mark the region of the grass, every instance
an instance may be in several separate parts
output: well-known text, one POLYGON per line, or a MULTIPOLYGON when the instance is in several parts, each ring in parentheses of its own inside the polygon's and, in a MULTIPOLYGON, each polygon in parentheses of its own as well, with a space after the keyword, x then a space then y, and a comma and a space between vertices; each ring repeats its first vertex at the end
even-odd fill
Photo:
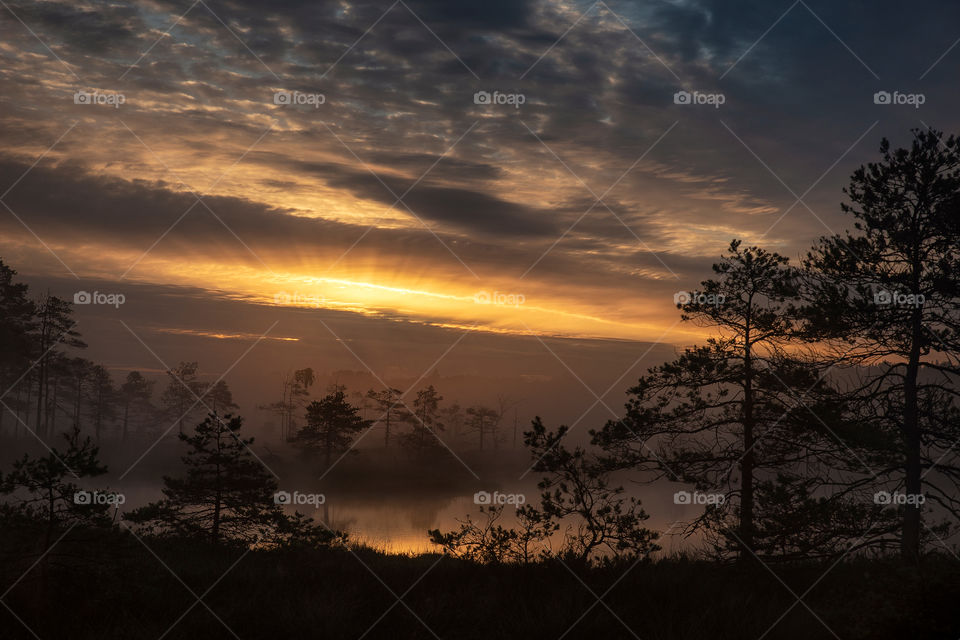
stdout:
MULTIPOLYGON (((28 631, 7 609, 0 608, 0 634, 3 638, 80 639, 181 639, 390 638, 534 638, 749 639, 951 639, 960 638, 960 562, 951 556, 930 556, 916 569, 891 560, 854 559, 834 565, 819 563, 747 567, 677 559, 576 569, 554 562, 531 566, 482 566, 436 555, 392 556, 367 548, 239 551, 190 542, 149 540, 150 551, 128 533, 87 537, 73 532, 42 562, 36 566, 2 599, 32 631, 28 631)), ((36 558, 24 553, 31 541, 4 532, 3 584, 12 585, 36 558)))

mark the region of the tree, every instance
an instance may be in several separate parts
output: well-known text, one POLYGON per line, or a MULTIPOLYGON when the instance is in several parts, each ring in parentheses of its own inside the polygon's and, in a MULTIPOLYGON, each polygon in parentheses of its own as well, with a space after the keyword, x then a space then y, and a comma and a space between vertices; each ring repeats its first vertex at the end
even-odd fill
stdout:
POLYGON ((81 439, 79 430, 75 429, 68 434, 63 434, 67 445, 65 449, 52 447, 47 455, 35 458, 27 454, 13 463, 12 472, 0 476, 0 493, 11 497, 14 502, 3 505, 2 512, 4 518, 28 521, 40 525, 41 553, 46 552, 54 542, 56 531, 65 526, 82 524, 101 525, 109 523, 108 511, 111 503, 77 498, 78 494, 85 493, 75 481, 99 476, 107 472, 107 468, 99 460, 99 450, 88 437, 81 439))
POLYGON ((541 515, 537 510, 522 508, 516 510, 517 528, 507 528, 500 524, 507 509, 506 505, 489 505, 478 508, 483 519, 475 522, 469 514, 462 520, 458 520, 459 530, 444 533, 437 529, 428 530, 428 534, 432 543, 443 548, 445 552, 463 559, 488 564, 510 563, 525 564, 548 559, 551 555, 548 541, 559 527, 557 523, 541 515))
POLYGON ((271 545, 289 541, 290 536, 332 540, 335 536, 316 527, 300 514, 290 517, 285 515, 278 499, 278 487, 273 477, 248 449, 255 440, 241 438, 242 418, 210 414, 203 422, 197 425, 192 435, 180 434, 179 439, 189 447, 182 460, 187 472, 183 477, 164 477, 163 499, 127 513, 126 519, 145 528, 148 533, 206 540, 212 544, 271 545))
POLYGON ((418 392, 413 404, 413 411, 407 412, 406 417, 411 426, 411 431, 403 435, 401 440, 402 444, 416 455, 421 455, 430 450, 435 450, 443 444, 437 434, 445 429, 439 418, 439 404, 443 399, 432 384, 427 387, 418 392))
POLYGON ((298 431, 293 441, 294 446, 298 447, 308 456, 323 455, 325 466, 329 469, 333 454, 348 450, 353 442, 355 435, 370 426, 371 421, 363 420, 358 410, 347 401, 344 386, 334 385, 329 394, 317 401, 313 401, 308 405, 306 415, 306 425, 298 431))
POLYGON ((555 433, 547 430, 538 416, 533 422, 531 430, 524 433, 526 445, 535 461, 532 470, 544 474, 537 486, 542 490, 539 510, 527 509, 527 516, 544 523, 555 522, 561 526, 567 523, 560 555, 579 562, 587 562, 602 550, 617 556, 645 558, 660 548, 655 542, 660 535, 644 527, 643 523, 649 518, 636 497, 625 497, 623 487, 611 485, 611 471, 605 460, 580 446, 568 449, 561 444, 569 429, 562 425, 555 433))
MULTIPOLYGON (((740 558, 777 555, 778 525, 774 516, 776 505, 761 502, 757 484, 766 482, 763 496, 794 496, 789 502, 796 507, 802 502, 800 492, 827 490, 832 484, 829 470, 817 468, 833 449, 819 423, 811 424, 807 407, 836 425, 841 412, 839 399, 816 365, 788 351, 788 343, 797 337, 790 310, 797 295, 796 274, 783 256, 755 247, 745 248, 735 239, 726 254, 713 268, 717 278, 701 283, 701 291, 681 299, 682 319, 720 331, 704 345, 686 349, 678 359, 650 369, 631 390, 624 420, 612 420, 594 436, 594 442, 608 451, 610 466, 693 485, 697 491, 720 496, 705 503, 701 515, 688 524, 688 531, 705 531, 719 553, 736 552, 740 558), (815 468, 812 484, 803 482, 815 468)), ((839 506, 844 496, 834 496, 831 503, 839 506)), ((838 537, 828 551, 844 542, 838 537)))
POLYGON ((45 402, 48 398, 50 362, 56 357, 58 343, 75 348, 85 348, 86 344, 80 338, 79 332, 75 330, 75 323, 71 317, 72 311, 72 304, 48 293, 36 303, 37 322, 34 337, 34 349, 36 365, 36 432, 47 437, 45 402))
POLYGON ((515 495, 517 528, 505 528, 500 522, 506 505, 494 503, 478 508, 484 520, 476 522, 469 516, 460 521, 460 530, 444 533, 436 529, 427 531, 432 543, 441 546, 449 553, 470 560, 488 563, 510 562, 523 564, 556 556, 566 561, 584 565, 611 557, 643 559, 660 548, 656 543, 659 534, 642 526, 648 518, 638 499, 625 497, 622 486, 612 486, 610 471, 604 460, 580 446, 568 451, 561 443, 569 429, 562 425, 556 433, 547 431, 540 418, 535 418, 530 431, 525 433, 525 443, 535 461, 533 469, 543 474, 538 484, 541 492, 539 505, 525 504, 515 495), (553 548, 553 539, 559 531, 558 549, 553 548))
POLYGON ((90 389, 96 441, 99 443, 101 439, 101 429, 105 420, 114 420, 116 416, 116 407, 117 391, 114 387, 109 371, 101 365, 94 365, 91 370, 90 389))
MULTIPOLYGON (((805 315, 810 336, 834 347, 835 362, 858 367, 860 378, 856 393, 859 413, 871 421, 876 435, 865 446, 873 457, 869 473, 881 484, 903 488, 907 496, 928 495, 930 503, 960 517, 960 471, 954 446, 960 435, 957 381, 960 346, 960 210, 960 139, 934 131, 913 130, 912 146, 893 150, 885 138, 880 144, 881 161, 862 166, 853 173, 841 210, 854 218, 854 231, 821 238, 804 263, 807 279, 805 315)), ((919 499, 903 505, 899 548, 904 559, 918 561, 924 529, 919 499)))
POLYGON ((80 429, 82 422, 82 412, 86 396, 85 389, 88 385, 93 367, 93 363, 86 359, 79 357, 75 357, 70 359, 64 363, 67 374, 69 377, 70 392, 72 396, 73 403, 72 420, 71 424, 73 429, 80 429))
POLYGON ((391 388, 387 388, 380 391, 376 391, 371 388, 367 393, 367 397, 373 400, 379 413, 378 421, 382 422, 384 426, 384 444, 385 448, 389 448, 391 432, 391 426, 393 422, 405 415, 405 409, 402 402, 402 393, 399 389, 391 388))
MULTIPOLYGON (((35 331, 35 305, 28 297, 28 286, 23 283, 13 282, 17 272, 0 261, 0 385, 1 401, 11 405, 11 400, 7 396, 12 386, 17 384, 30 365, 31 345, 30 335, 35 331)), ((3 417, 7 411, 0 405, 0 431, 2 431, 3 417)))
POLYGON ((281 439, 285 442, 291 440, 296 431, 296 425, 295 418, 300 408, 305 405, 306 399, 309 395, 309 389, 316 380, 312 368, 304 368, 285 375, 282 385, 282 393, 280 401, 258 407, 272 412, 280 417, 280 425, 281 439))
POLYGON ((202 402, 208 404, 211 411, 218 414, 229 410, 238 408, 238 406, 233 400, 232 394, 227 383, 223 380, 219 380, 215 384, 207 385, 201 398, 202 402))
POLYGON ((126 441, 128 434, 128 427, 130 420, 131 409, 136 413, 149 406, 150 399, 152 395, 153 381, 147 381, 139 371, 130 371, 120 389, 120 395, 123 405, 122 439, 126 441))
POLYGON ((166 371, 169 381, 161 396, 161 405, 169 416, 173 417, 178 426, 178 433, 183 435, 183 427, 184 423, 194 411, 199 402, 198 398, 203 385, 197 380, 198 362, 182 362, 176 368, 166 371))
POLYGON ((467 424, 468 429, 478 434, 479 442, 479 449, 482 451, 484 447, 485 434, 489 433, 496 437, 496 429, 500 419, 500 415, 497 410, 488 407, 480 406, 474 406, 466 409, 466 413, 468 417, 467 424))
POLYGON ((462 436, 462 430, 465 420, 465 412, 459 403, 456 402, 443 408, 440 413, 441 420, 445 427, 449 429, 452 434, 456 439, 462 436))

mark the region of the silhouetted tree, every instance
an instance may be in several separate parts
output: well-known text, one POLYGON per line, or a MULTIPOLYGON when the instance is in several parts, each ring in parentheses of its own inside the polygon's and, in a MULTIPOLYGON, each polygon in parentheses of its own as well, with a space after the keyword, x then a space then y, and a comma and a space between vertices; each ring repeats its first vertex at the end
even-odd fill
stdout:
POLYGON ((136 414, 147 410, 152 396, 153 381, 147 381, 139 371, 130 371, 122 385, 120 391, 123 407, 122 439, 127 440, 131 410, 136 414))
POLYGON ((294 435, 297 429, 295 419, 301 407, 305 405, 306 399, 309 395, 309 388, 315 383, 315 376, 311 367, 297 370, 290 374, 285 375, 282 385, 282 393, 280 401, 260 406, 259 408, 269 411, 279 416, 281 437, 282 441, 289 441, 294 435))
POLYGON ((306 415, 306 425, 298 431, 292 443, 307 455, 313 457, 319 454, 323 456, 325 466, 329 467, 333 454, 349 450, 357 433, 370 426, 371 422, 362 419, 357 409, 347 401, 344 387, 335 384, 326 396, 308 405, 306 415))
POLYGON ((391 388, 388 388, 378 391, 371 389, 367 392, 367 397, 374 401, 379 416, 377 421, 383 423, 384 427, 384 444, 385 448, 389 448, 392 424, 403 417, 406 411, 401 399, 402 393, 399 389, 391 388))
POLYGON ((114 386, 109 371, 101 365, 94 365, 91 370, 90 383, 91 408, 94 425, 96 442, 100 443, 101 437, 101 430, 104 422, 116 419, 116 409, 117 391, 114 386))
POLYGON ((182 459, 187 471, 184 477, 164 477, 163 499, 135 510, 125 515, 127 520, 144 526, 148 533, 181 537, 204 539, 214 544, 234 543, 247 545, 260 544, 276 544, 293 536, 332 540, 335 535, 318 528, 298 514, 292 518, 286 516, 277 498, 278 487, 270 472, 254 457, 249 448, 255 439, 243 439, 240 434, 243 419, 227 415, 222 418, 212 414, 196 427, 192 435, 181 434, 178 438, 189 447, 182 459))
POLYGON ((525 433, 525 443, 534 459, 533 470, 543 474, 538 484, 541 493, 539 505, 524 504, 519 495, 505 496, 504 504, 498 504, 489 493, 488 504, 478 507, 484 519, 478 522, 467 516, 458 530, 444 533, 437 529, 428 531, 431 542, 442 547, 449 553, 466 559, 488 563, 510 562, 523 564, 556 556, 566 561, 585 565, 605 557, 645 558, 658 549, 658 534, 642 525, 648 518, 638 499, 625 496, 623 487, 611 485, 609 468, 606 461, 581 447, 569 450, 561 444, 569 429, 563 425, 556 433, 547 431, 540 418, 535 418, 530 431, 525 433), (506 498, 512 499, 518 527, 504 527, 500 522, 506 508, 506 498))
MULTIPOLYGON (((14 398, 9 397, 11 387, 19 383, 30 365, 31 345, 31 335, 35 329, 35 305, 28 297, 28 285, 14 281, 17 272, 5 264, 0 259, 0 395, 0 401, 9 407, 12 403, 18 411, 21 408, 14 398)), ((0 434, 2 427, 7 410, 0 404, 0 434)))
MULTIPOLYGON (((936 131, 915 130, 911 147, 893 150, 885 138, 880 145, 881 161, 861 167, 853 173, 842 210, 854 218, 854 231, 823 238, 808 255, 805 265, 808 278, 806 315, 811 336, 834 346, 833 361, 859 366, 858 412, 872 423, 877 435, 866 445, 874 454, 868 473, 880 483, 902 488, 909 497, 926 494, 930 502, 960 517, 960 474, 955 445, 960 435, 957 382, 960 339, 960 141, 936 131)), ((920 505, 915 502, 901 506, 900 548, 904 559, 918 560, 924 531, 920 505)))
POLYGON ((443 399, 432 384, 427 387, 419 391, 413 403, 412 411, 408 411, 405 416, 411 426, 411 431, 404 434, 401 439, 402 444, 416 455, 422 455, 431 450, 435 450, 444 445, 437 434, 445 429, 440 420, 439 404, 443 399))
POLYGON ((83 408, 88 395, 85 390, 88 387, 94 364, 85 358, 76 357, 70 359, 65 365, 69 378, 70 390, 72 401, 72 428, 80 430, 82 423, 83 408))
POLYGON ((233 400, 232 394, 227 383, 223 380, 219 380, 215 384, 206 386, 201 397, 202 402, 206 404, 212 412, 219 414, 238 408, 238 406, 233 400))
POLYGON ((37 322, 34 337, 36 380, 36 432, 47 437, 45 402, 48 397, 48 381, 49 364, 57 351, 57 344, 75 348, 85 348, 86 344, 80 338, 79 332, 75 330, 75 323, 71 317, 72 311, 72 304, 58 297, 47 294, 36 303, 37 322))
POLYGON ((542 490, 539 509, 526 507, 527 517, 546 523, 555 522, 562 527, 566 525, 563 544, 559 552, 561 556, 585 562, 602 550, 618 556, 646 557, 660 548, 655 542, 660 535, 644 527, 643 523, 649 518, 637 498, 625 496, 622 486, 613 486, 610 479, 611 471, 605 460, 579 446, 569 450, 561 444, 569 428, 562 425, 555 433, 547 430, 538 416, 533 422, 531 430, 524 433, 526 445, 535 461, 533 470, 543 475, 537 486, 542 490))
POLYGON ((479 448, 482 452, 484 445, 485 435, 490 434, 496 437, 496 427, 500 420, 500 416, 497 410, 483 406, 473 406, 466 409, 467 421, 467 425, 468 429, 477 434, 479 442, 479 448))
POLYGON ((56 532, 66 526, 81 524, 102 525, 109 523, 107 512, 111 505, 105 502, 77 498, 83 490, 75 481, 99 476, 107 472, 107 468, 98 460, 99 451, 89 437, 81 439, 79 430, 75 429, 65 435, 66 449, 52 447, 46 455, 37 457, 26 454, 14 463, 10 473, 0 475, 0 492, 10 498, 10 502, 3 503, 1 512, 5 518, 32 522, 40 526, 41 553, 46 552, 54 542, 56 532))
POLYGON ((168 416, 177 421, 179 435, 183 433, 183 425, 185 420, 189 420, 199 404, 198 399, 203 385, 197 380, 198 362, 180 362, 178 366, 171 370, 166 371, 169 381, 161 396, 160 401, 168 416))
MULTIPOLYGON (((783 483, 764 492, 765 496, 795 495, 790 504, 799 509, 804 495, 788 491, 815 493, 832 485, 831 469, 816 467, 830 460, 821 454, 835 450, 821 423, 810 419, 810 410, 840 430, 841 402, 816 365, 791 354, 787 344, 797 336, 790 309, 797 296, 797 278, 786 258, 756 247, 744 248, 736 239, 720 262, 713 267, 718 278, 701 283, 701 290, 680 304, 683 319, 718 330, 719 336, 709 339, 706 346, 689 348, 676 360, 651 369, 631 390, 625 419, 610 421, 593 441, 608 451, 614 468, 629 469, 654 477, 692 484, 696 490, 722 496, 703 505, 702 514, 688 525, 688 531, 705 530, 719 552, 736 551, 741 559, 778 553, 771 540, 778 539, 776 519, 769 519, 777 505, 760 503, 757 482, 783 483), (814 483, 800 482, 811 477, 814 483)), ((834 508, 854 509, 854 502, 839 495, 830 497, 834 508)), ((844 539, 838 535, 831 546, 818 549, 819 554, 841 549, 844 539)), ((870 510, 860 502, 864 518, 870 510)))
POLYGON ((517 526, 508 528, 501 523, 506 510, 514 507, 505 505, 478 506, 482 519, 476 522, 468 513, 463 520, 458 519, 459 530, 444 533, 437 529, 428 530, 428 534, 432 543, 441 547, 449 554, 468 560, 489 564, 508 563, 527 564, 548 559, 551 555, 549 540, 560 526, 534 509, 520 508, 515 511, 517 526))
POLYGON ((458 402, 454 403, 442 408, 440 412, 441 421, 447 429, 449 429, 453 436, 458 438, 462 436, 462 433, 465 422, 466 416, 463 409, 458 402))

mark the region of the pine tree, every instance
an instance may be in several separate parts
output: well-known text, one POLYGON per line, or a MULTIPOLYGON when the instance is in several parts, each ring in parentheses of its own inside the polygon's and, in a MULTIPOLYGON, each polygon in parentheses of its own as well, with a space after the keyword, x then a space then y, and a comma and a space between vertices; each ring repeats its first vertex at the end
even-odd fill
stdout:
MULTIPOLYGON (((815 363, 800 359, 789 347, 798 335, 789 311, 797 296, 796 273, 783 256, 755 247, 745 248, 736 240, 714 269, 717 278, 701 283, 701 291, 678 300, 684 319, 719 332, 704 345, 686 349, 677 359, 649 370, 631 390, 625 419, 610 421, 593 441, 608 451, 612 466, 692 485, 699 492, 719 496, 700 506, 700 514, 688 524, 688 530, 703 533, 719 554, 735 553, 742 559, 782 554, 783 530, 775 515, 784 499, 794 508, 811 510, 810 493, 829 490, 832 470, 823 467, 839 446, 820 422, 811 418, 810 411, 833 424, 834 433, 841 428, 839 398, 815 363)), ((831 494, 830 506, 854 510, 854 500, 831 494)), ((844 537, 838 536, 817 552, 830 553, 843 547, 844 537)), ((793 531, 800 539, 788 554, 799 555, 811 545, 801 544, 804 531, 793 531)))
POLYGON ((163 499, 127 514, 126 518, 132 522, 146 526, 150 532, 181 537, 204 539, 214 544, 234 543, 253 544, 273 540, 280 529, 289 524, 275 498, 278 488, 274 478, 253 455, 249 448, 255 439, 241 437, 242 418, 228 415, 221 418, 212 413, 189 435, 180 433, 179 438, 189 448, 182 458, 187 473, 181 477, 164 477, 163 499))
POLYGON ((367 397, 373 400, 379 415, 378 421, 383 423, 384 427, 384 447, 389 449, 391 434, 391 427, 404 416, 406 411, 401 400, 402 393, 399 389, 391 388, 387 388, 380 391, 376 391, 371 388, 367 393, 367 397))
POLYGON ((185 421, 189 421, 199 405, 198 398, 202 389, 201 383, 197 380, 198 362, 180 362, 178 366, 171 370, 166 371, 169 381, 161 396, 160 401, 169 418, 175 420, 178 427, 178 434, 183 434, 183 428, 185 421))
POLYGON ((406 417, 411 426, 411 431, 402 435, 401 442, 405 447, 416 455, 420 456, 444 446, 438 435, 445 428, 439 418, 440 414, 439 404, 443 399, 432 384, 419 391, 413 403, 413 410, 406 413, 406 417))
POLYGON ((99 461, 99 450, 88 437, 81 438, 79 430, 75 429, 64 435, 66 448, 51 447, 47 455, 37 457, 27 454, 13 463, 12 472, 0 476, 0 493, 10 497, 11 501, 3 504, 0 510, 4 517, 28 521, 40 526, 40 538, 45 552, 52 545, 57 531, 66 526, 84 524, 101 526, 109 523, 108 511, 110 503, 84 499, 78 496, 86 493, 76 481, 103 475, 108 469, 99 461))
MULTIPOLYGON (((853 175, 841 210, 854 217, 854 231, 823 238, 808 255, 804 268, 808 277, 806 316, 811 337, 833 347, 835 362, 858 367, 863 376, 857 392, 856 410, 874 427, 872 441, 864 443, 871 464, 866 473, 891 490, 901 486, 908 496, 924 496, 957 519, 960 515, 960 468, 955 444, 960 437, 960 411, 957 356, 960 351, 960 155, 960 139, 934 131, 915 130, 911 147, 893 150, 885 138, 880 145, 881 161, 858 168, 853 175)), ((919 499, 901 507, 900 547, 903 558, 916 562, 920 557, 922 538, 931 527, 923 522, 919 499)))
POLYGON ((120 396, 122 400, 123 406, 122 441, 127 439, 129 427, 131 410, 135 413, 144 409, 149 403, 152 393, 153 381, 147 381, 139 371, 130 371, 120 389, 120 396))
MULTIPOLYGON (((28 288, 26 284, 13 281, 18 273, 0 260, 0 355, 0 391, 3 395, 0 401, 9 406, 19 404, 9 396, 11 386, 16 385, 30 365, 31 345, 30 335, 35 331, 35 305, 28 297, 28 288)), ((8 411, 0 404, 0 432, 2 432, 3 419, 8 411)), ((18 411, 21 406, 14 406, 18 411)))
POLYGON ((357 408, 351 405, 347 400, 344 387, 335 384, 329 394, 317 401, 313 401, 308 405, 306 415, 306 425, 297 432, 292 443, 310 457, 314 457, 319 454, 323 456, 325 466, 329 468, 334 454, 348 450, 357 434, 370 426, 371 421, 362 419, 357 408))

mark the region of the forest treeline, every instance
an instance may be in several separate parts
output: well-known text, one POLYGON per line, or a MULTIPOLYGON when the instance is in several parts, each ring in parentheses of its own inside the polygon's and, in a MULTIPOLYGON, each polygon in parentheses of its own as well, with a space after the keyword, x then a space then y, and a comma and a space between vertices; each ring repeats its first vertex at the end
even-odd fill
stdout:
MULTIPOLYGON (((625 485, 673 483, 695 513, 669 532, 696 536, 705 554, 714 559, 789 561, 896 553, 913 564, 926 552, 947 547, 960 511, 958 364, 960 349, 960 147, 955 137, 917 130, 910 148, 893 149, 883 140, 880 159, 854 172, 842 206, 853 226, 849 232, 822 237, 797 264, 776 252, 734 240, 696 292, 679 292, 676 301, 683 320, 708 331, 709 339, 648 370, 628 391, 624 415, 590 431, 589 443, 570 445, 567 426, 550 429, 538 418, 523 435, 542 489, 539 499, 518 507, 508 523, 505 504, 486 505, 454 531, 430 531, 430 539, 449 554, 486 563, 534 563, 560 557, 589 567, 618 558, 649 558, 659 547, 660 534, 644 526, 649 516, 625 485)), ((227 383, 201 384, 193 361, 167 372, 167 385, 156 398, 152 384, 136 371, 115 387, 106 368, 70 354, 85 347, 71 317, 69 302, 48 294, 34 300, 11 268, 0 266, 3 429, 35 435, 47 447, 44 455, 25 455, 0 475, 3 520, 45 564, 58 536, 72 529, 116 530, 140 537, 252 548, 328 547, 347 544, 345 534, 282 507, 275 478, 253 452, 227 383), (176 429, 184 452, 178 474, 163 477, 163 498, 119 516, 116 494, 88 488, 105 472, 97 447, 108 427, 121 438, 163 422, 176 429)), ((284 379, 280 400, 262 407, 280 417, 282 438, 317 469, 331 468, 375 422, 383 428, 384 447, 402 449, 424 465, 451 453, 443 439, 447 429, 472 434, 481 448, 500 446, 510 402, 495 407, 446 405, 434 385, 423 387, 408 400, 399 389, 374 389, 352 396, 336 383, 314 399, 314 371, 302 368, 284 379)))
MULTIPOLYGON (((0 338, 3 349, 0 361, 0 384, 3 388, 0 434, 16 438, 34 435, 44 439, 76 429, 89 433, 96 443, 133 439, 150 441, 175 430, 179 435, 210 413, 224 414, 239 409, 226 380, 201 381, 198 361, 184 361, 166 371, 161 380, 151 379, 138 370, 129 371, 119 383, 109 369, 77 354, 87 347, 74 321, 70 300, 48 294, 31 298, 26 284, 16 281, 16 271, 0 259, 0 338)), ((519 404, 500 394, 493 405, 476 404, 464 407, 455 401, 446 403, 432 383, 409 395, 394 387, 349 391, 335 380, 316 396, 317 378, 312 368, 302 368, 283 376, 280 400, 257 407, 279 418, 280 441, 328 458, 349 448, 356 434, 373 424, 383 432, 382 447, 400 447, 420 457, 444 448, 431 432, 449 434, 445 441, 453 446, 493 450, 517 443, 516 419, 508 426, 508 412, 519 404), (377 420, 367 420, 366 414, 376 414, 377 420)))

